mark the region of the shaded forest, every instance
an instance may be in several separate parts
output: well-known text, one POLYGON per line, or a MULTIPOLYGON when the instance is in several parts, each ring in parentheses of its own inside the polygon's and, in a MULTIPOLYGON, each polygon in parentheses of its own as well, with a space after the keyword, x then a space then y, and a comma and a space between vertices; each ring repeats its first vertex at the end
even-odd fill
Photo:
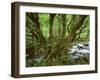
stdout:
POLYGON ((74 62, 69 59, 69 49, 74 45, 77 43, 84 43, 89 42, 89 16, 87 15, 82 15, 64 14, 58 14, 40 13, 33 13, 27 12, 26 15, 26 67, 43 66, 49 66, 68 65, 83 64, 87 64, 89 63, 89 59, 86 58, 81 60, 80 62, 80 60, 77 62, 74 61, 74 62))

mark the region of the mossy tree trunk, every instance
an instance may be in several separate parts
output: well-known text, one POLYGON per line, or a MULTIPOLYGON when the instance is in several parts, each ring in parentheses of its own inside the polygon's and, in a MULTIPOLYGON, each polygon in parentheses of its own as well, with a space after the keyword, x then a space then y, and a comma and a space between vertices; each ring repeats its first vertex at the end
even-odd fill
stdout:
MULTIPOLYGON (((81 29, 83 24, 84 24, 84 22, 87 17, 88 16, 82 15, 72 15, 70 20, 67 19, 65 14, 49 14, 48 19, 47 19, 49 22, 49 28, 46 27, 48 26, 45 26, 48 31, 49 36, 46 40, 46 38, 43 34, 43 31, 41 29, 39 14, 37 13, 27 13, 27 18, 28 16, 29 22, 25 24, 29 26, 27 27, 30 32, 30 34, 31 38, 32 36, 31 41, 33 41, 32 45, 33 52, 31 51, 33 54, 37 52, 37 54, 41 53, 41 54, 45 53, 45 58, 44 56, 42 60, 47 64, 45 65, 56 65, 67 64, 67 54, 69 49, 71 45, 75 40, 77 35, 77 31, 81 29), (57 37, 56 34, 53 32, 55 32, 54 27, 59 27, 57 28, 56 28, 58 32, 57 37), (57 24, 54 24, 54 20, 55 22, 57 24)), ((81 33, 80 31, 78 35, 81 33)), ((29 41, 30 43, 30 40, 29 41)))

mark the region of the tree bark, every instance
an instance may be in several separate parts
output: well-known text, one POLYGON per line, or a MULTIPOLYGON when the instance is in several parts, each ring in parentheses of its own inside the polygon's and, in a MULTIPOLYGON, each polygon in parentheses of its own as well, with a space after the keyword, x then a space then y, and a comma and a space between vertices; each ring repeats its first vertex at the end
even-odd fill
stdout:
POLYGON ((53 26, 54 18, 56 14, 50 14, 50 23, 49 34, 49 38, 52 38, 53 36, 53 26))
POLYGON ((63 14, 61 15, 62 19, 62 38, 66 37, 65 36, 66 28, 66 15, 63 14))

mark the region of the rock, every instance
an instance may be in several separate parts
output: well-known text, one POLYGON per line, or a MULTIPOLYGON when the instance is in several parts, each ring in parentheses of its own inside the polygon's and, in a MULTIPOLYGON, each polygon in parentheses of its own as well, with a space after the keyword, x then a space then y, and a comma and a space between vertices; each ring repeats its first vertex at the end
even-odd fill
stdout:
POLYGON ((69 54, 70 58, 75 59, 82 58, 86 58, 84 57, 89 58, 90 51, 89 47, 89 43, 87 42, 88 43, 79 42, 81 43, 76 43, 76 44, 72 46, 73 47, 69 49, 69 54))

